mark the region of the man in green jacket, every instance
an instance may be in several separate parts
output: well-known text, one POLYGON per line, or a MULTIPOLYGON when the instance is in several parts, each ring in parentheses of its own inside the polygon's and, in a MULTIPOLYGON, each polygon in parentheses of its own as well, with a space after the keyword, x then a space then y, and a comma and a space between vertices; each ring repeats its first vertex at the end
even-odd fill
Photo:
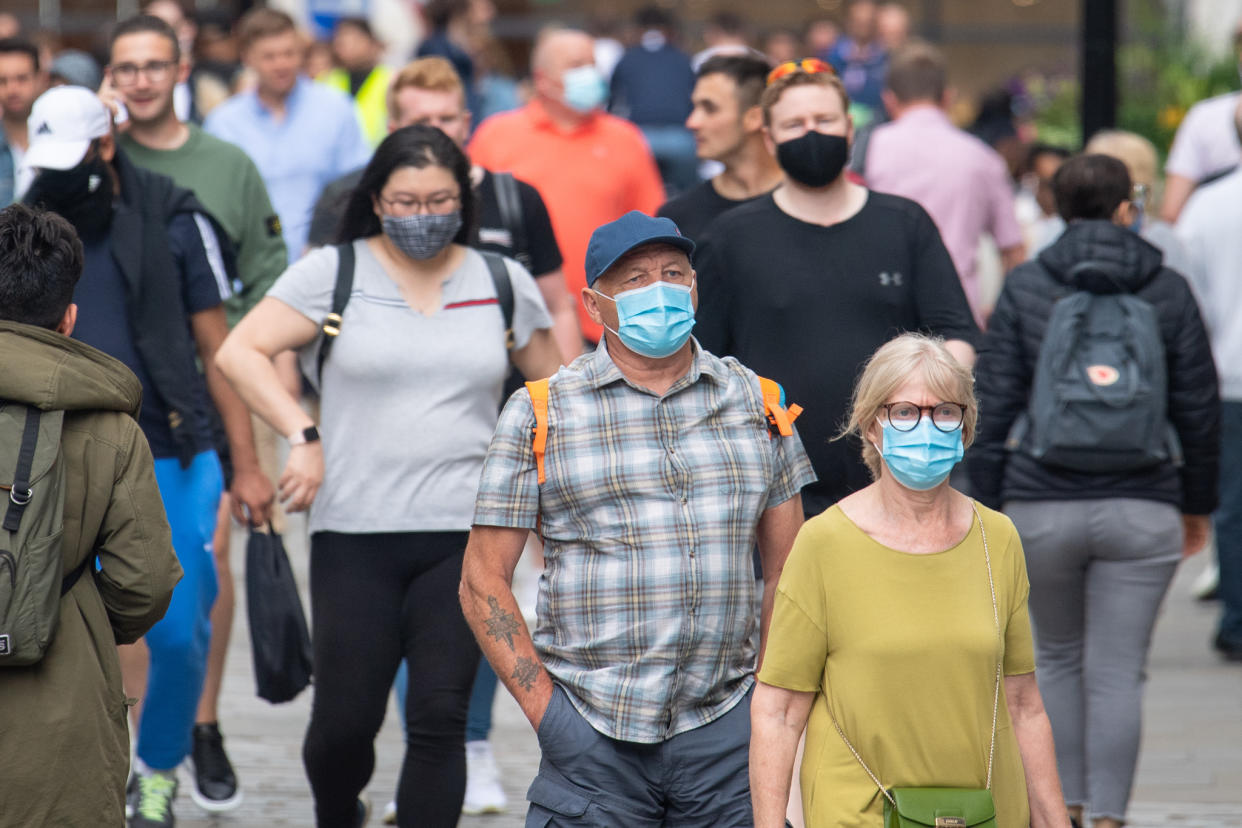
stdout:
POLYGON ((0 211, 0 387, 0 400, 19 402, 46 410, 63 410, 62 458, 66 465, 62 572, 69 573, 88 560, 98 559, 60 600, 59 628, 43 659, 32 666, 3 668, 0 678, 0 727, 4 748, 0 760, 3 800, 0 810, 0 828, 40 825, 73 826, 124 826, 124 793, 129 756, 125 698, 115 644, 136 642, 163 615, 182 572, 175 555, 148 445, 136 421, 142 392, 136 376, 118 361, 69 337, 76 321, 78 307, 70 302, 83 267, 83 248, 69 223, 54 214, 14 205, 0 211))

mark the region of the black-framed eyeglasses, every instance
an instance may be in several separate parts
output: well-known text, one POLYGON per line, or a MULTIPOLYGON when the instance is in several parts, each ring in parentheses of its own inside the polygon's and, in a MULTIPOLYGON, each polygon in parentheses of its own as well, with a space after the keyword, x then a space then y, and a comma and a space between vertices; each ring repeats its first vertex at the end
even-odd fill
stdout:
POLYGON ((920 406, 910 402, 898 401, 881 405, 888 423, 897 431, 908 432, 917 427, 925 412, 929 413, 932 424, 937 430, 948 433, 961 428, 966 410, 966 405, 953 402, 941 402, 931 406, 920 406))
POLYGON ((159 83, 166 79, 170 71, 178 64, 174 61, 153 61, 140 65, 128 63, 111 66, 111 73, 117 85, 128 85, 134 83, 140 73, 153 83, 159 83))

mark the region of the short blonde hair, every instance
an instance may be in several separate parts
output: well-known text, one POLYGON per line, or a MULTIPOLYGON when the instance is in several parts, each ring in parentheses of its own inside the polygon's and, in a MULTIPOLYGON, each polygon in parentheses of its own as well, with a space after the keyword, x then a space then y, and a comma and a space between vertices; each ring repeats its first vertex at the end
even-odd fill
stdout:
POLYGON ((395 75, 390 84, 388 92, 388 110, 391 116, 395 118, 398 111, 397 100, 398 92, 406 88, 413 88, 430 91, 456 93, 460 96, 464 110, 466 106, 465 89, 460 77, 450 61, 440 56, 429 56, 409 62, 395 75))
POLYGON ((1123 162, 1127 167, 1132 183, 1144 185, 1150 189, 1154 188, 1157 182, 1158 170, 1158 156, 1155 146, 1147 139, 1135 133, 1121 130, 1107 130, 1096 133, 1084 147, 1084 153, 1108 155, 1123 162))
POLYGON ((849 96, 840 78, 833 72, 814 72, 796 71, 779 78, 767 86, 762 93, 760 101, 765 125, 771 126, 771 110, 779 101, 786 90, 795 86, 812 85, 822 86, 834 90, 841 98, 843 109, 848 115, 850 104, 849 96))
POLYGON ((962 430, 963 445, 968 448, 975 438, 978 415, 978 407, 971 371, 960 363, 945 347, 943 338, 906 332, 880 347, 867 362, 855 387, 848 419, 837 439, 853 434, 862 439, 862 458, 874 480, 879 478, 882 465, 880 454, 865 434, 879 415, 888 398, 906 383, 914 379, 923 380, 930 392, 945 402, 961 403, 965 408, 962 430))

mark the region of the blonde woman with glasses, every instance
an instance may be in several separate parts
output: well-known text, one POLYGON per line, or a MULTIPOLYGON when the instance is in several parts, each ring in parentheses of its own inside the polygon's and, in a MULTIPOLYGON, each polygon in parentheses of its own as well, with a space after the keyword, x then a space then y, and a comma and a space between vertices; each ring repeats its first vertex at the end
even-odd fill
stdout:
POLYGON ((1037 688, 1027 600, 1028 586, 1021 544, 1010 521, 950 487, 947 476, 974 438, 978 414, 970 372, 952 357, 940 340, 907 333, 882 346, 869 360, 855 390, 846 433, 861 439, 863 458, 875 481, 804 524, 780 578, 769 639, 752 706, 751 780, 756 828, 783 826, 799 738, 806 727, 806 747, 799 775, 807 827, 881 826, 888 810, 906 813, 911 788, 935 788, 932 802, 949 799, 926 824, 1067 828, 1048 720, 1037 688), (959 797, 965 811, 954 812, 959 797))

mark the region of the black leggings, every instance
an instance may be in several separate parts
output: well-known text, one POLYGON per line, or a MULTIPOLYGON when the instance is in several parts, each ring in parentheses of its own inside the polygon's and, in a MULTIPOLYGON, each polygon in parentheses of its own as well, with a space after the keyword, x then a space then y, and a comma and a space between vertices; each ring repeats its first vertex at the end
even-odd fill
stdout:
POLYGON ((371 777, 375 761, 374 740, 382 724, 393 679, 402 657, 410 664, 405 757, 396 794, 400 826, 455 826, 459 818, 465 789, 464 733, 468 703, 480 653, 460 609, 457 596, 467 532, 356 534, 318 532, 311 537, 310 580, 313 624, 314 690, 311 717, 303 747, 303 759, 315 801, 318 828, 352 828, 356 819, 356 800, 371 777))

